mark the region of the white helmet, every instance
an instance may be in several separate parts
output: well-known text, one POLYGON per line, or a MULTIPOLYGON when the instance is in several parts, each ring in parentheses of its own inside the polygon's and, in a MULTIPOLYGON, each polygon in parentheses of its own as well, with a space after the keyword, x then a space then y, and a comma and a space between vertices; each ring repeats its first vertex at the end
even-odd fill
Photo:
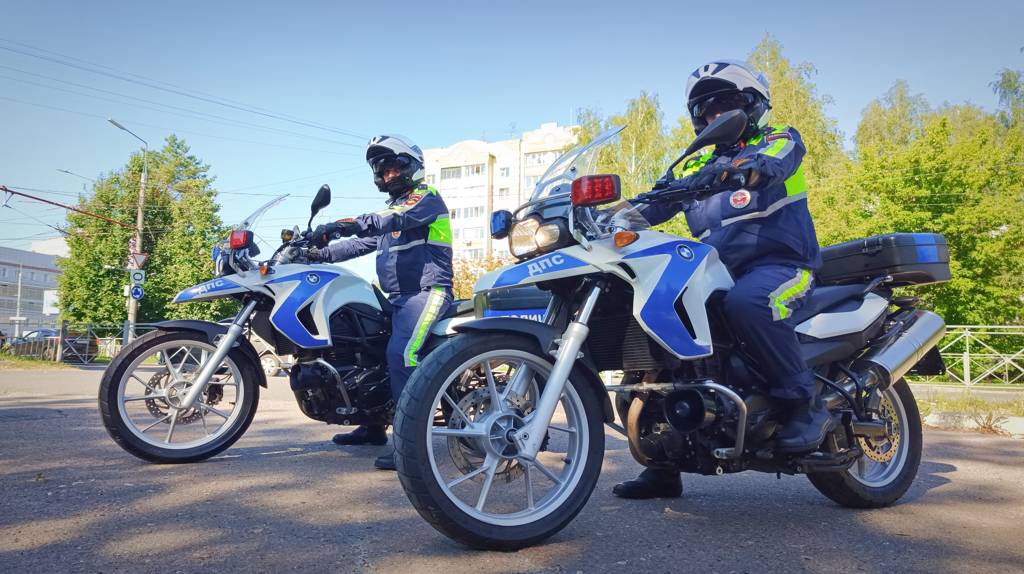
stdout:
POLYGON ((370 138, 366 153, 366 159, 374 174, 374 181, 380 191, 389 193, 392 197, 397 197, 414 189, 422 182, 425 176, 424 169, 424 156, 420 148, 402 136, 390 134, 386 134, 370 138), (401 175, 387 183, 384 182, 383 175, 386 169, 396 168, 400 170, 401 175))
POLYGON ((698 135, 706 126, 705 113, 717 104, 734 109, 743 109, 751 121, 742 137, 749 138, 769 124, 770 94, 768 81, 764 75, 755 71, 746 63, 735 60, 716 60, 698 68, 689 76, 686 89, 687 105, 695 131, 698 135))

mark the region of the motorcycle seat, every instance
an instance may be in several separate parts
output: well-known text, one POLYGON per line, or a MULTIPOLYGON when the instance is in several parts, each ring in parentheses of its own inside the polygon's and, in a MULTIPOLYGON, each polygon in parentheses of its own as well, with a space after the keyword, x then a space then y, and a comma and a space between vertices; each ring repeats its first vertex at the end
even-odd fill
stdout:
POLYGON ((474 311, 473 299, 463 299, 461 300, 454 300, 449 306, 445 313, 440 319, 446 319, 453 318, 457 316, 468 315, 472 315, 474 311))
POLYGON ((793 321, 797 325, 818 314, 844 301, 864 295, 867 284, 851 284, 838 286, 823 286, 814 288, 802 307, 793 314, 793 321))

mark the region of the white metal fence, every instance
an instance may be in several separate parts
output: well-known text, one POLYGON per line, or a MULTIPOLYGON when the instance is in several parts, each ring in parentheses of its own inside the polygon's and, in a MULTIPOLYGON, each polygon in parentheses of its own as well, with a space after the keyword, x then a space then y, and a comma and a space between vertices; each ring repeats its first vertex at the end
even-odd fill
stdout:
MULTIPOLYGON (((999 326, 949 325, 945 336, 939 345, 940 351, 947 369, 946 380, 968 386, 981 383, 1024 384, 1024 326, 999 326)), ((939 378, 933 377, 928 380, 935 380, 939 378)))

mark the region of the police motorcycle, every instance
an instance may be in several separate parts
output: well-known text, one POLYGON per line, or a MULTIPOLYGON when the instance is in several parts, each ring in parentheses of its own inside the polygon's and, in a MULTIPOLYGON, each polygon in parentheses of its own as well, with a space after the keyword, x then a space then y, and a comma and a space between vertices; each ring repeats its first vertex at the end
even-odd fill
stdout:
MULTIPOLYGON (((216 278, 179 292, 173 301, 179 303, 229 297, 239 300, 243 309, 227 324, 190 320, 166 321, 124 347, 103 373, 98 402, 105 427, 118 446, 141 459, 159 463, 199 462, 226 450, 246 432, 257 409, 260 388, 268 386, 258 353, 243 333, 249 331, 272 344, 277 354, 296 357, 289 373, 291 387, 301 411, 309 418, 331 424, 390 424, 393 408, 384 352, 390 333, 390 304, 385 296, 367 281, 341 267, 308 261, 308 248, 316 246, 310 227, 314 215, 330 203, 330 188, 324 184, 315 197, 305 233, 296 228, 282 230, 282 243, 269 260, 258 262, 252 227, 257 219, 284 199, 285 195, 268 202, 234 228, 227 241, 214 248, 216 278)), ((443 339, 455 314, 472 315, 471 304, 454 302, 444 320, 438 322, 424 347, 424 354, 443 339)))
MULTIPOLYGON (((915 478, 921 458, 922 437, 919 413, 905 373, 933 374, 944 370, 935 345, 946 331, 943 318, 919 308, 916 297, 895 295, 892 288, 948 280, 948 251, 940 234, 892 234, 826 248, 818 287, 797 314, 803 352, 837 425, 816 451, 799 455, 775 454, 772 439, 783 418, 766 394, 766 382, 724 320, 720 301, 734 281, 713 247, 648 228, 634 204, 692 199, 709 190, 686 189, 678 182, 623 203, 617 175, 593 175, 601 149, 622 127, 560 157, 541 180, 531 200, 514 213, 496 212, 491 220, 494 237, 508 235, 512 253, 520 262, 484 275, 474 287, 478 297, 497 289, 533 284, 552 293, 543 322, 497 316, 465 322, 417 368, 399 402, 395 422, 396 463, 403 489, 421 516, 442 533, 471 547, 510 550, 538 543, 565 527, 585 505, 601 472, 605 423, 627 436, 631 455, 642 465, 708 475, 753 471, 807 475, 814 488, 845 507, 882 507, 898 501, 915 478), (599 373, 622 372, 621 380, 605 385, 599 373)), ((668 170, 702 147, 735 141, 747 122, 742 110, 724 114, 707 127, 668 170)))

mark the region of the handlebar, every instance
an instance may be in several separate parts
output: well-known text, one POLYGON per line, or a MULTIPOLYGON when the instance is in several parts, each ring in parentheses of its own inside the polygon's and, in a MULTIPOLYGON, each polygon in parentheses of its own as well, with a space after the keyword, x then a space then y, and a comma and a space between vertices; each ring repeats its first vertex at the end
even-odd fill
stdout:
POLYGON ((667 202, 674 202, 699 199, 701 196, 710 195, 722 190, 709 186, 692 190, 684 185, 670 185, 666 188, 641 194, 630 200, 636 203, 643 203, 645 204, 667 202))

